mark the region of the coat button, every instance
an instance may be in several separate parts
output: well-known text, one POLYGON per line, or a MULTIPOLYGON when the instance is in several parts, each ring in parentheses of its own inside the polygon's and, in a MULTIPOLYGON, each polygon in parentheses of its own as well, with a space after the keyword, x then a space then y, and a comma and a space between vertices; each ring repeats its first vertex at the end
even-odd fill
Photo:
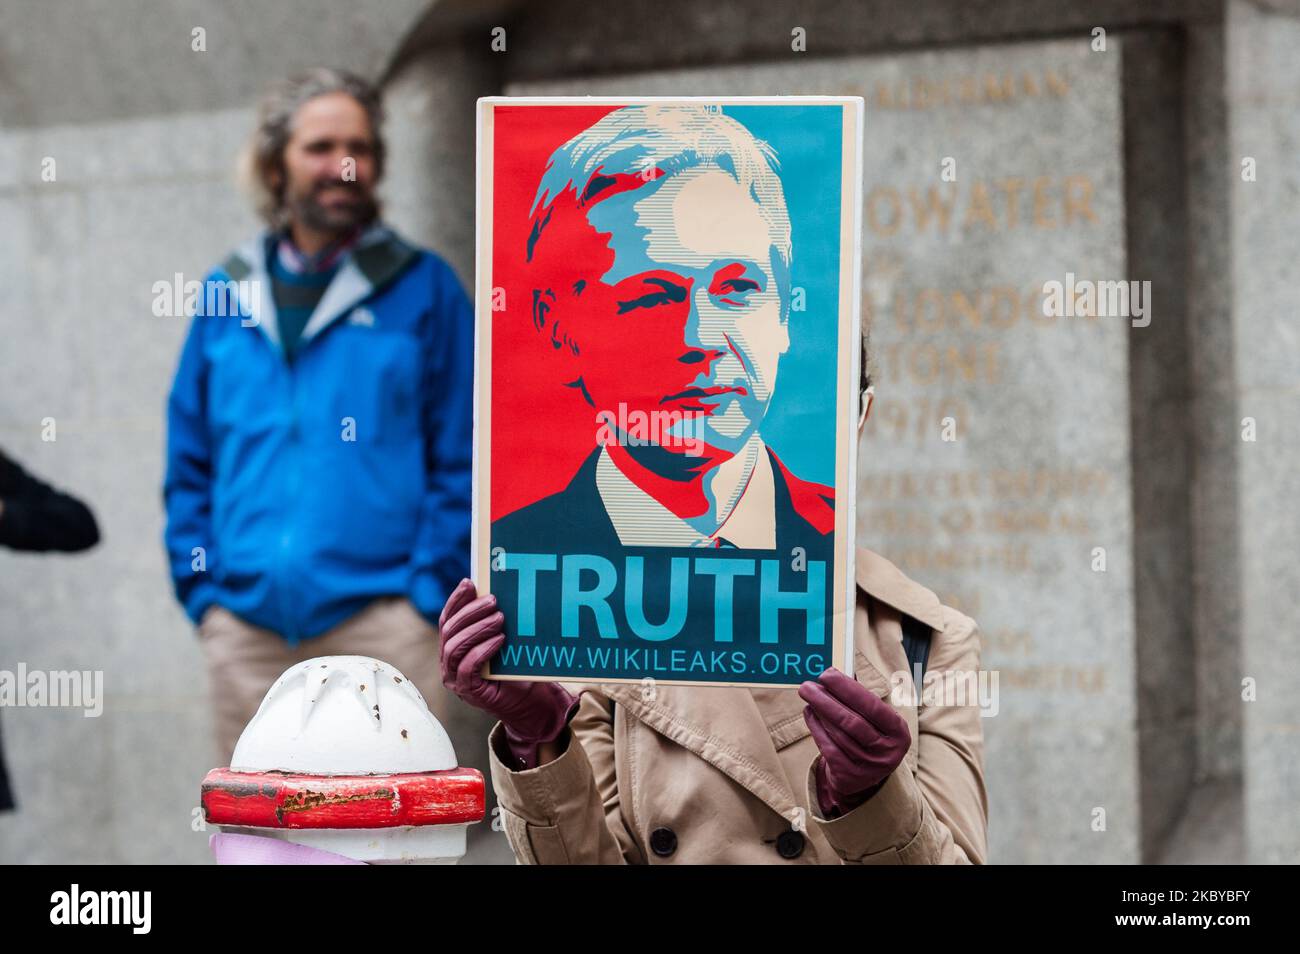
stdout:
POLYGON ((793 859, 798 857, 803 851, 805 844, 805 837, 799 832, 791 829, 781 833, 776 840, 776 847, 779 854, 786 859, 793 859))
POLYGON ((674 853, 677 846, 677 837, 671 829, 666 827, 661 827, 654 830, 650 836, 650 846, 653 852, 657 855, 665 857, 674 853))

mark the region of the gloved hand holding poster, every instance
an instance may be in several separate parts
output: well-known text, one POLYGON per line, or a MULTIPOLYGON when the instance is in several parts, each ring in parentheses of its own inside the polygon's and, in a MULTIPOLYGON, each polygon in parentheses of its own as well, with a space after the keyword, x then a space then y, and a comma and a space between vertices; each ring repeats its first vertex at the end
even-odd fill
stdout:
POLYGON ((473 567, 479 592, 493 592, 505 617, 506 642, 489 662, 489 678, 765 686, 794 686, 833 666, 852 673, 853 501, 858 393, 861 98, 855 97, 613 99, 487 98, 479 101, 476 423, 473 567))

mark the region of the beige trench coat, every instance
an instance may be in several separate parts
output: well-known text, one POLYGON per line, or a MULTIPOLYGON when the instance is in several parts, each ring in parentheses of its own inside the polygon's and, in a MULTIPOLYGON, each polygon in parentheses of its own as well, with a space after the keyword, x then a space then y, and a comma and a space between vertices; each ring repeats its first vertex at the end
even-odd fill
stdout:
POLYGON ((530 770, 513 771, 501 758, 508 755, 499 721, 489 734, 490 768, 505 831, 519 862, 533 864, 702 863, 817 863, 910 864, 985 863, 988 802, 983 777, 983 736, 978 704, 918 707, 891 692, 890 674, 907 671, 900 613, 923 622, 933 629, 926 672, 979 670, 980 640, 975 622, 945 605, 878 554, 857 549, 856 678, 905 716, 913 739, 905 760, 871 799, 836 819, 821 818, 813 774, 814 760, 820 756, 803 716, 804 703, 794 689, 658 686, 651 695, 638 684, 567 684, 570 691, 583 693, 566 748, 557 759, 530 770))

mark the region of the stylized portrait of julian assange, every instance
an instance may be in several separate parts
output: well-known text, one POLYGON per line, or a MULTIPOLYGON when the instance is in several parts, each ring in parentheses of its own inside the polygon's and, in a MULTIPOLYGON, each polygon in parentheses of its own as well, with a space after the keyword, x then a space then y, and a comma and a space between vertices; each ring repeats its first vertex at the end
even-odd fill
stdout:
POLYGON ((828 642, 837 523, 836 492, 844 404, 841 108, 835 107, 726 106, 671 102, 588 109, 498 108, 495 127, 494 238, 494 276, 507 305, 492 318, 491 529, 493 592, 519 618, 518 634, 643 640, 683 647, 748 631, 774 643, 795 632, 803 645, 828 642))

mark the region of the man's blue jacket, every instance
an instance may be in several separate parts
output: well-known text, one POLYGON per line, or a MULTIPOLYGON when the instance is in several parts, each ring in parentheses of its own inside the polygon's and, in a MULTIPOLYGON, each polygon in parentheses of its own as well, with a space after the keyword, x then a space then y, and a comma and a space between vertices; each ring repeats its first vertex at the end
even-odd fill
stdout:
POLYGON ((426 617, 435 620, 450 589, 468 573, 473 409, 473 310, 451 267, 434 253, 413 248, 382 225, 369 228, 339 269, 305 328, 292 363, 281 348, 267 262, 274 238, 265 233, 234 253, 207 277, 179 362, 168 405, 165 541, 177 596, 195 623, 213 602, 294 642, 322 633, 381 595, 407 595, 426 617))

